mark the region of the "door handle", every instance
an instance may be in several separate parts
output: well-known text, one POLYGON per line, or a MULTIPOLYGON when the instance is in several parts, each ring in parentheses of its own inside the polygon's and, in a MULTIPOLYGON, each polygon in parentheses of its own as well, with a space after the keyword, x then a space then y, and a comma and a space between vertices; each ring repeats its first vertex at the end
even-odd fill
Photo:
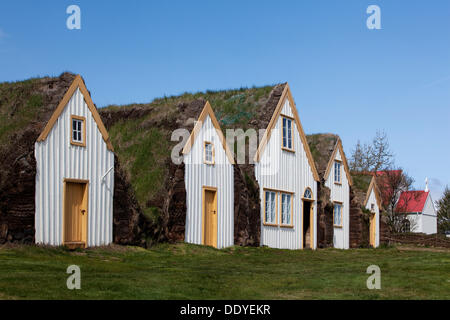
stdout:
POLYGON ((86 211, 87 210, 81 210, 82 215, 84 215, 86 211))
POLYGON ((211 211, 214 213, 212 214, 216 214, 216 211, 215 210, 211 211))

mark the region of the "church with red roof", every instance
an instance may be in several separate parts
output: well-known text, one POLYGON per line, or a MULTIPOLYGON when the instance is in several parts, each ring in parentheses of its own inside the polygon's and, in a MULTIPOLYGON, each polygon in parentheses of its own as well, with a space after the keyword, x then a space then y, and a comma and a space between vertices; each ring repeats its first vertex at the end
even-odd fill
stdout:
POLYGON ((396 208, 396 213, 404 213, 407 217, 410 223, 409 226, 410 232, 430 234, 435 234, 437 231, 437 213, 427 185, 424 191, 406 191, 402 192, 397 203, 396 208))

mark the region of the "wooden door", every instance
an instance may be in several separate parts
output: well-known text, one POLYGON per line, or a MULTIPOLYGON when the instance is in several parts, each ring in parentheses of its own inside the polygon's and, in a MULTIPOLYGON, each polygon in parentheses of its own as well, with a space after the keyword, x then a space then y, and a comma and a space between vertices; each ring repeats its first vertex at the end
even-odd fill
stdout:
POLYGON ((217 247, 217 210, 216 191, 209 189, 204 189, 204 211, 203 218, 204 216, 203 229, 203 243, 206 245, 217 247))
POLYGON ((86 224, 87 209, 86 205, 87 201, 86 184, 84 183, 65 182, 65 195, 64 220, 64 244, 70 247, 86 247, 86 224))
POLYGON ((376 245, 376 240, 375 242, 376 236, 376 215, 377 214, 373 213, 370 218, 370 245, 373 247, 377 246, 376 245))

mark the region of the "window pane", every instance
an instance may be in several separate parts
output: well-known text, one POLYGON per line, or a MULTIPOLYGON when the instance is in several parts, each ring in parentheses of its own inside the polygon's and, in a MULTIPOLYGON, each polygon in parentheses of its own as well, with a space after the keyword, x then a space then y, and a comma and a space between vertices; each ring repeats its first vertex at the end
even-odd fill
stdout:
POLYGON ((269 204, 270 204, 270 194, 271 193, 267 192, 265 194, 265 220, 266 222, 270 222, 270 217, 269 219, 270 212, 270 208, 271 208, 269 204))
POLYGON ((78 134, 78 141, 81 142, 82 142, 81 133, 81 132, 76 133, 78 134))
POLYGON ((287 195, 286 197, 287 205, 286 203, 287 211, 287 224, 291 224, 291 199, 290 201, 291 195, 287 195))
POLYGON ((212 162, 213 160, 212 148, 212 144, 210 143, 206 143, 205 146, 205 160, 208 162, 212 162))
POLYGON ((292 120, 287 120, 288 128, 288 148, 291 149, 292 149, 292 132, 291 128, 292 120))
POLYGON ((273 192, 271 192, 271 221, 272 223, 276 223, 275 218, 275 193, 273 192))
POLYGON ((286 123, 286 118, 283 118, 282 130, 283 132, 282 131, 283 137, 283 147, 286 147, 287 145, 287 140, 286 123))
POLYGON ((308 189, 307 189, 304 194, 304 198, 309 199, 313 198, 312 197, 311 191, 308 189))
POLYGON ((339 225, 338 220, 338 206, 339 205, 335 204, 334 209, 334 223, 335 225, 339 225))

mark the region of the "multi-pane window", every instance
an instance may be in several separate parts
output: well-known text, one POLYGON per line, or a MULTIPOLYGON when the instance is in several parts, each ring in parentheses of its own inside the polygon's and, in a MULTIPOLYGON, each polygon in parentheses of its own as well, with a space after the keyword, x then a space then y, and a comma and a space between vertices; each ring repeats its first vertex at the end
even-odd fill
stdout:
POLYGON ((204 160, 205 162, 210 164, 214 163, 214 155, 213 144, 209 142, 205 142, 204 145, 204 160))
POLYGON ((292 207, 293 203, 293 194, 279 191, 268 190, 264 190, 264 224, 268 225, 286 227, 292 227, 293 219, 293 211, 292 207))
POLYGON ((284 225, 291 225, 292 218, 291 207, 291 194, 289 194, 281 193, 281 202, 282 206, 281 211, 281 224, 284 225))
POLYGON ((286 118, 287 117, 282 117, 282 142, 283 148, 290 149, 288 150, 293 150, 292 131, 292 119, 286 118))
POLYGON ((334 205, 334 225, 337 226, 342 226, 342 204, 336 203, 334 205))
POLYGON ((73 144, 79 146, 85 146, 85 118, 80 116, 72 115, 71 118, 71 133, 70 140, 71 144, 73 144))
POLYGON ((272 224, 276 224, 276 193, 272 191, 265 191, 265 223, 272 224))
POLYGON ((334 179, 335 183, 341 183, 341 162, 336 161, 334 164, 334 179))
POLYGON ((73 119, 72 122, 73 122, 72 127, 72 132, 73 136, 72 138, 74 142, 78 142, 82 143, 82 127, 83 121, 75 119, 73 119))

